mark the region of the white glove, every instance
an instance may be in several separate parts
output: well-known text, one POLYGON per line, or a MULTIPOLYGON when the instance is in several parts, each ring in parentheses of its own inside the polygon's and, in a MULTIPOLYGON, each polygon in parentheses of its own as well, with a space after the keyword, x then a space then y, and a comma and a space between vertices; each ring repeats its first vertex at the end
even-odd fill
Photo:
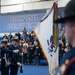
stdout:
POLYGON ((18 53, 20 51, 18 50, 13 50, 13 53, 18 53))
POLYGON ((23 53, 20 53, 21 56, 23 56, 23 53))
POLYGON ((9 62, 6 64, 10 65, 12 63, 9 62))
POLYGON ((1 58, 0 60, 0 66, 1 64, 1 58))
POLYGON ((17 65, 20 67, 23 65, 19 62, 17 62, 17 65))

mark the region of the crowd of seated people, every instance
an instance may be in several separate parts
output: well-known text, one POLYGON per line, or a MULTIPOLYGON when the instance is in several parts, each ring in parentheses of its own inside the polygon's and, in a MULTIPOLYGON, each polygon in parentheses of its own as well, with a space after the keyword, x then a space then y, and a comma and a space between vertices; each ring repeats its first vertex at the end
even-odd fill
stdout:
POLYGON ((13 43, 11 41, 13 37, 17 38, 16 37, 19 39, 19 43, 22 45, 23 57, 23 63, 24 65, 27 64, 40 65, 41 64, 40 60, 45 60, 45 58, 41 48, 40 47, 39 43, 36 37, 33 32, 27 32, 26 28, 25 27, 23 31, 22 32, 22 33, 17 32, 19 33, 15 33, 15 35, 11 35, 13 34, 11 33, 8 35, 5 34, 2 38, 3 39, 7 39, 8 41, 8 45, 11 45, 13 43))

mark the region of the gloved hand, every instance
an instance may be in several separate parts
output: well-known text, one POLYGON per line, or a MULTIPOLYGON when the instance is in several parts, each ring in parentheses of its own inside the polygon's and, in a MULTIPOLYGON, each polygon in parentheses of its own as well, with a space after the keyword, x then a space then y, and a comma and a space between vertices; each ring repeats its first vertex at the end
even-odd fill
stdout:
POLYGON ((17 65, 20 67, 23 65, 19 62, 17 62, 17 65))
POLYGON ((6 64, 10 65, 12 63, 9 62, 6 64))
POLYGON ((0 61, 1 63, 1 58, 0 61))
POLYGON ((18 53, 20 51, 18 50, 13 50, 13 53, 18 53))
POLYGON ((0 60, 0 66, 1 64, 1 58, 0 60))
POLYGON ((23 53, 20 53, 21 56, 23 56, 23 53))

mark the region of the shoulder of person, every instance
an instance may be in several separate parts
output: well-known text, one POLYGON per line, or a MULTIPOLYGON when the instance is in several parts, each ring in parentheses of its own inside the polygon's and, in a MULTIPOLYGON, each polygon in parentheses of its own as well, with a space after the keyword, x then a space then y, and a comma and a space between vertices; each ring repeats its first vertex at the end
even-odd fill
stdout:
POLYGON ((15 46, 12 45, 8 47, 10 48, 8 49, 11 49, 15 46))
POLYGON ((64 56, 62 62, 63 63, 64 63, 66 59, 71 60, 74 56, 75 58, 75 50, 73 50, 73 48, 67 52, 64 56))

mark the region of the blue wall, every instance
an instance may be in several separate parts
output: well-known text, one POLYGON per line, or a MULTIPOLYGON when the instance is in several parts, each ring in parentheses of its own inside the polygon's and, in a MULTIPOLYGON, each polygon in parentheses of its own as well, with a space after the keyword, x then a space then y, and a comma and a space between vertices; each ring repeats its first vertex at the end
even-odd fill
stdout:
POLYGON ((12 14, 14 13, 10 14, 2 14, 0 20, 1 18, 0 29, 0 33, 5 32, 19 32, 23 30, 25 26, 25 28, 29 31, 32 31, 33 29, 42 18, 45 14, 45 10, 44 12, 38 12, 34 13, 36 12, 31 13, 27 12, 29 13, 23 13, 25 12, 20 13, 16 13, 12 14))

